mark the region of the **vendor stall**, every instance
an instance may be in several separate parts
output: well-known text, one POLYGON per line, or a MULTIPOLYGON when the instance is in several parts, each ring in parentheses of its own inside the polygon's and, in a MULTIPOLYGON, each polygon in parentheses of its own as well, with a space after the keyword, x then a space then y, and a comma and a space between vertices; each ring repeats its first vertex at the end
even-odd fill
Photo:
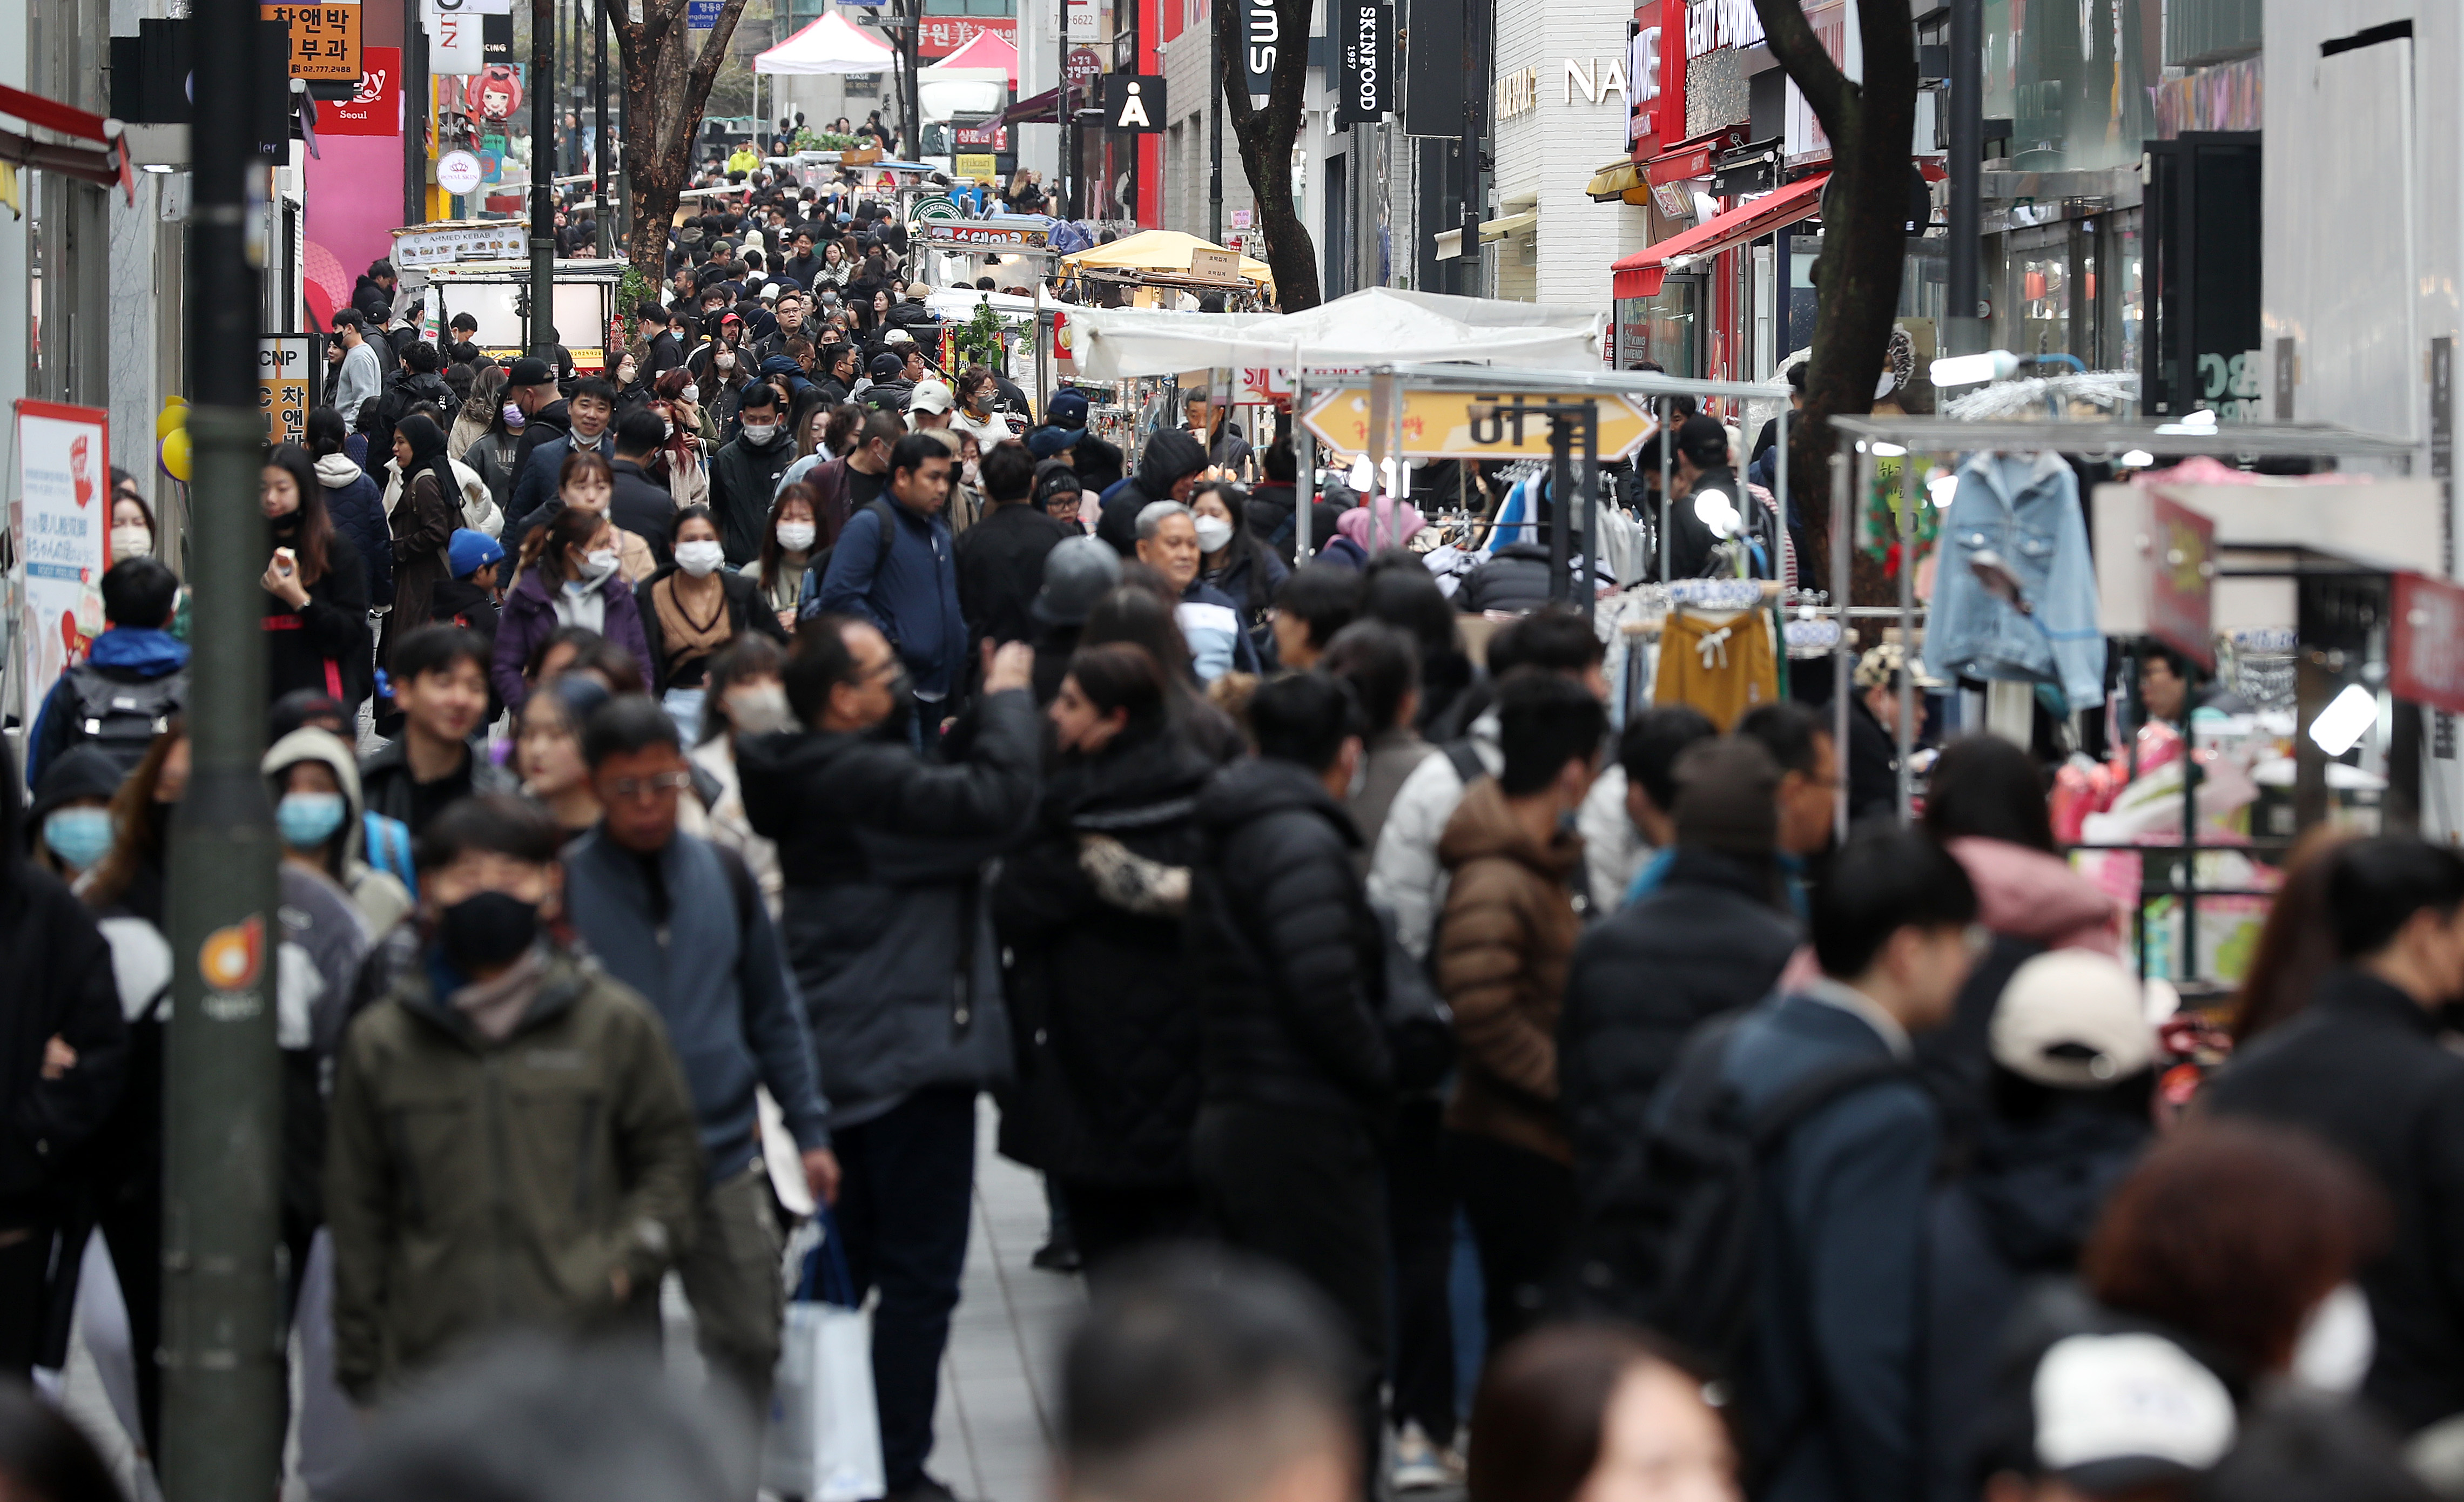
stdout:
MULTIPOLYGON (((2364 830, 2455 825, 2453 753, 2424 743, 2441 731, 2405 698, 2392 664, 2401 617, 2394 601, 2408 562, 2439 558, 2448 501, 2438 481, 2410 479, 2411 444, 2324 425, 2200 425, 1840 418, 1832 523, 1833 593, 1845 596, 1854 551, 1885 553, 1900 603, 1847 612, 1882 624, 1935 674, 1986 681, 1983 726, 2027 744, 2052 711, 2064 756, 2055 790, 2055 828, 2082 869, 2130 910, 2140 971, 2185 983, 2232 981, 2255 940, 2283 855, 2301 832, 2323 823, 2364 830), (2127 481, 2099 484, 2083 507, 2075 460, 2118 465, 2127 481), (2190 676, 2177 704, 2151 705, 2142 680, 2169 683, 2178 669, 2190 676), (2297 476, 2258 476, 2210 457, 2320 470, 2297 476)), ((1918 790, 1916 682, 1902 674, 1896 721, 1901 817, 1914 814, 1918 790)), ((1834 665, 1838 743, 1848 738, 1850 655, 1843 648, 1834 665)), ((2428 600, 2434 584, 2403 586, 2428 600)))

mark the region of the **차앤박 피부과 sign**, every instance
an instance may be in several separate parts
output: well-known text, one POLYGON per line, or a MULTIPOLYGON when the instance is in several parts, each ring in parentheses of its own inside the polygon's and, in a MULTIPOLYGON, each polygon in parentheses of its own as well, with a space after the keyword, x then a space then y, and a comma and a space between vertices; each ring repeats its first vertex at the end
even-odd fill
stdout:
POLYGON ((25 705, 39 706, 60 674, 80 659, 102 627, 99 581, 108 564, 110 511, 108 412, 98 409, 22 400, 15 404, 18 493, 9 511, 21 584, 19 631, 25 705))

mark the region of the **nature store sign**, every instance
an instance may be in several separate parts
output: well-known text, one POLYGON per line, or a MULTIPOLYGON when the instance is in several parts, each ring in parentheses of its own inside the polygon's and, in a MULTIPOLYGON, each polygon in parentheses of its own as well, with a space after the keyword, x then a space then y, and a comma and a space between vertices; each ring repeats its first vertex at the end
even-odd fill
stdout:
MULTIPOLYGON (((1562 103, 1572 105, 1578 91, 1588 103, 1596 104, 1613 99, 1622 106, 1629 87, 1625 60, 1618 58, 1560 58, 1562 103)), ((1534 65, 1502 77, 1497 81, 1497 116, 1500 120, 1516 118, 1539 108, 1543 91, 1543 69, 1534 65)))

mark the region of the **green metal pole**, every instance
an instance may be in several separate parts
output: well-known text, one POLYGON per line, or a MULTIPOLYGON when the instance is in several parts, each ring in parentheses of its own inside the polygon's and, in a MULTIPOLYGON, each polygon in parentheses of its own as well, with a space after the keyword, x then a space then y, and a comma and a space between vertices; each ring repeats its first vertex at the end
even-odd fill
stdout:
POLYGON ((533 120, 530 261, 531 266, 530 319, 526 341, 531 352, 556 364, 547 331, 553 326, 554 196, 552 183, 556 168, 556 102, 554 45, 559 13, 554 0, 532 0, 533 58, 531 67, 533 120))
POLYGON ((169 843, 169 933, 176 967, 165 1056, 162 1480, 170 1502, 266 1502, 279 1485, 285 1381, 277 1183, 281 1084, 275 1035, 276 850, 267 795, 256 768, 265 744, 266 672, 260 579, 272 551, 258 498, 265 428, 254 388, 260 271, 248 253, 251 185, 262 195, 267 166, 256 154, 257 91, 288 86, 264 75, 255 0, 197 0, 188 344, 194 386, 188 422, 194 463, 189 543, 194 611, 187 721, 192 768, 169 843))

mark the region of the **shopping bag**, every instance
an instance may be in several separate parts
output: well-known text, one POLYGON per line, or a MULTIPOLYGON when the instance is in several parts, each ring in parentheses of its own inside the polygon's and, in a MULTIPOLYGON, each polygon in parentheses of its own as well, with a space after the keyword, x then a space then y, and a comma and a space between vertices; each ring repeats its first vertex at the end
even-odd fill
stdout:
POLYGON ((872 1378, 869 1316, 858 1307, 835 1224, 825 1207, 820 1210, 821 1244, 804 1256, 802 1274, 787 1305, 763 1450, 762 1490, 809 1502, 869 1502, 885 1494, 886 1483, 872 1378))

